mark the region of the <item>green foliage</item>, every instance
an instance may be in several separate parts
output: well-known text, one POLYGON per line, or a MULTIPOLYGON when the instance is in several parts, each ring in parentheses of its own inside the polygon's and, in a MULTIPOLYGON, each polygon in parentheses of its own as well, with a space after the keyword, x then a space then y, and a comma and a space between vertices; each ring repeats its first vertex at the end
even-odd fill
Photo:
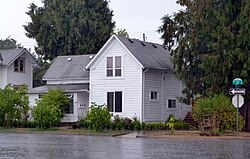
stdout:
MULTIPOLYGON (((231 103, 231 102, 230 98, 229 98, 224 95, 216 95, 213 97, 201 98, 196 101, 194 107, 193 111, 193 115, 196 120, 201 123, 203 121, 203 117, 204 115, 208 115, 212 117, 216 120, 216 125, 215 125, 220 132, 223 132, 227 130, 232 130, 236 128, 236 113, 237 113, 236 109, 231 103)), ((243 117, 239 114, 239 127, 240 131, 242 129, 244 125, 244 121, 243 117)))
POLYGON ((173 116, 171 116, 169 120, 170 121, 167 121, 166 125, 170 130, 172 135, 174 133, 175 129, 175 120, 173 116))
POLYGON ((115 34, 121 36, 129 37, 129 35, 127 31, 125 30, 127 29, 120 29, 118 28, 115 34))
POLYGON ((105 105, 97 105, 96 103, 92 103, 92 104, 89 111, 87 113, 87 120, 89 124, 90 128, 96 131, 101 131, 108 127, 110 123, 111 118, 111 114, 110 113, 105 105))
POLYGON ((4 88, 5 89, 0 89, 0 125, 4 127, 9 127, 13 126, 13 123, 23 119, 26 119, 27 112, 29 108, 28 106, 29 100, 28 102, 28 97, 26 94, 27 90, 26 87, 22 87, 17 90, 12 87, 9 85, 4 88))
POLYGON ((44 6, 40 7, 37 6, 33 3, 31 4, 27 13, 31 18, 31 22, 24 26, 26 32, 26 36, 36 39, 38 46, 39 47, 35 48, 37 54, 41 55, 46 60, 52 60, 59 55, 66 55, 89 54, 97 53, 111 35, 115 24, 112 20, 113 15, 113 11, 109 10, 108 1, 104 0, 44 0, 43 2, 44 6))
POLYGON ((38 58, 36 58, 37 64, 38 62, 39 67, 35 67, 35 69, 33 71, 33 85, 34 87, 38 87, 46 84, 46 81, 43 81, 42 78, 51 64, 51 63, 48 62, 43 60, 41 56, 38 56, 38 58))
POLYGON ((16 40, 11 38, 6 38, 8 39, 0 39, 0 49, 13 49, 19 47, 21 47, 21 44, 17 44, 17 41, 16 40))
POLYGON ((41 100, 39 101, 37 101, 37 105, 34 109, 33 112, 34 120, 36 124, 39 128, 46 129, 50 128, 59 124, 61 120, 64 116, 64 106, 68 104, 69 100, 68 99, 63 93, 62 91, 58 90, 49 90, 47 94, 43 95, 41 100))
POLYGON ((162 34, 162 38, 170 50, 173 56, 173 60, 178 77, 185 83, 186 87, 182 92, 186 94, 186 98, 182 100, 187 103, 197 95, 201 95, 208 96, 214 93, 227 93, 233 79, 240 76, 249 86, 250 82, 249 76, 250 74, 250 59, 249 61, 250 45, 249 41, 250 39, 250 23, 249 18, 250 0, 237 0, 231 1, 223 0, 219 1, 209 0, 196 0, 190 1, 184 0, 180 0, 176 2, 184 8, 173 15, 167 15, 162 18, 163 24, 158 31, 162 34))

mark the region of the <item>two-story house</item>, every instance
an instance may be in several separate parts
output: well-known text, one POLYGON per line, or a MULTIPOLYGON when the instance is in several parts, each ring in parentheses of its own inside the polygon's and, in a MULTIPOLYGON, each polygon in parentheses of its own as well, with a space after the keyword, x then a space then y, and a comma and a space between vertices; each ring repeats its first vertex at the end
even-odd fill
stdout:
POLYGON ((177 79, 174 74, 173 66, 171 61, 169 52, 163 46, 158 44, 140 41, 136 39, 131 39, 121 36, 113 35, 97 54, 91 62, 86 67, 86 69, 90 70, 90 88, 89 101, 99 104, 106 104, 113 115, 118 115, 122 117, 137 118, 141 121, 148 122, 157 122, 166 121, 170 114, 172 114, 178 119, 183 119, 188 111, 191 111, 191 106, 180 103, 176 98, 182 96, 183 83, 177 79))
POLYGON ((33 57, 26 49, 22 48, 17 48, 15 49, 8 49, 0 50, 0 88, 4 88, 5 86, 9 84, 17 88, 23 85, 27 86, 28 89, 31 89, 33 86, 33 69, 37 64, 36 60, 33 57))

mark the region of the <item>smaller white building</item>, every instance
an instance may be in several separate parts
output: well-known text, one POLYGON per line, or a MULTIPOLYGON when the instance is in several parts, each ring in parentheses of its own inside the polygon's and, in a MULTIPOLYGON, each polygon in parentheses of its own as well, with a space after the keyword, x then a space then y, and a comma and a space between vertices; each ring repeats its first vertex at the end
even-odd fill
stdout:
POLYGON ((31 89, 29 92, 30 107, 33 108, 36 106, 36 100, 40 99, 41 95, 45 94, 51 89, 59 89, 65 93, 71 101, 69 105, 64 107, 66 108, 66 113, 62 121, 63 122, 77 122, 80 118, 85 117, 89 107, 89 72, 84 69, 91 59, 92 59, 93 55, 76 55, 74 56, 58 56, 51 65, 44 75, 43 80, 47 81, 47 85, 31 89))
POLYGON ((15 49, 6 49, 0 50, 0 88, 4 89, 3 88, 7 85, 9 84, 11 85, 15 88, 19 88, 21 86, 27 86, 28 89, 31 89, 33 86, 33 69, 37 64, 36 60, 33 57, 25 48, 17 48, 15 49))

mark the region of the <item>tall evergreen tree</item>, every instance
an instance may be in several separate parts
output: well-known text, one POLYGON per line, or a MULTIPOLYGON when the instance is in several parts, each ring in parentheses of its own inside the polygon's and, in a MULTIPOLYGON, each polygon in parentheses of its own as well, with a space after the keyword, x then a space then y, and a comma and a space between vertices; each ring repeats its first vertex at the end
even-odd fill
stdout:
POLYGON ((163 33, 164 44, 168 46, 172 50, 173 60, 179 76, 187 85, 188 92, 195 94, 206 94, 223 92, 227 93, 232 81, 235 77, 242 77, 247 83, 248 76, 250 72, 250 67, 246 67, 250 64, 249 57, 250 51, 249 53, 250 46, 249 42, 250 38, 249 33, 249 1, 245 0, 223 0, 219 1, 209 0, 205 1, 197 0, 180 0, 178 4, 185 6, 185 10, 181 10, 173 16, 168 15, 163 17, 163 25, 160 27, 159 32, 163 33))
POLYGON ((243 79, 247 86, 247 90, 248 106, 250 99, 250 45, 250 0, 244 0, 179 0, 178 3, 185 8, 181 10, 173 15, 167 15, 162 18, 164 24, 157 30, 161 33, 164 40, 164 44, 170 49, 173 56, 173 61, 180 79, 186 84, 186 88, 184 92, 187 96, 185 102, 187 102, 196 95, 208 95, 212 93, 223 93, 228 94, 228 91, 234 78, 239 77, 243 79))
POLYGON ((25 25, 26 35, 30 38, 36 39, 38 45, 35 49, 37 54, 42 55, 45 60, 53 60, 56 56, 61 55, 91 54, 96 53, 104 44, 108 39, 112 33, 115 24, 112 20, 113 12, 109 8, 107 0, 43 0, 44 7, 38 7, 33 3, 31 4, 27 13, 31 18, 32 21, 25 25))

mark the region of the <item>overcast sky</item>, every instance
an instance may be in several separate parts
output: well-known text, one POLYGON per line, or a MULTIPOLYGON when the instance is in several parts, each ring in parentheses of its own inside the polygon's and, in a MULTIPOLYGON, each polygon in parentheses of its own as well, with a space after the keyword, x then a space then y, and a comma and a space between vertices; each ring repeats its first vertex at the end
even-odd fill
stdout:
MULTIPOLYGON (((176 0, 110 0, 109 4, 111 9, 114 11, 114 15, 113 19, 116 23, 117 28, 121 28, 126 29, 130 37, 133 38, 142 39, 142 34, 145 33, 148 41, 162 44, 162 42, 160 39, 160 34, 156 32, 157 28, 162 24, 161 18, 167 14, 172 14, 181 8, 176 4, 176 0)), ((35 44, 36 44, 35 40, 27 38, 25 35, 25 30, 23 29, 23 25, 30 21, 30 17, 24 13, 28 11, 29 4, 33 2, 40 7, 42 5, 41 0, 0 0, 0 39, 5 39, 10 36, 15 39, 25 47, 33 49, 35 44)))

